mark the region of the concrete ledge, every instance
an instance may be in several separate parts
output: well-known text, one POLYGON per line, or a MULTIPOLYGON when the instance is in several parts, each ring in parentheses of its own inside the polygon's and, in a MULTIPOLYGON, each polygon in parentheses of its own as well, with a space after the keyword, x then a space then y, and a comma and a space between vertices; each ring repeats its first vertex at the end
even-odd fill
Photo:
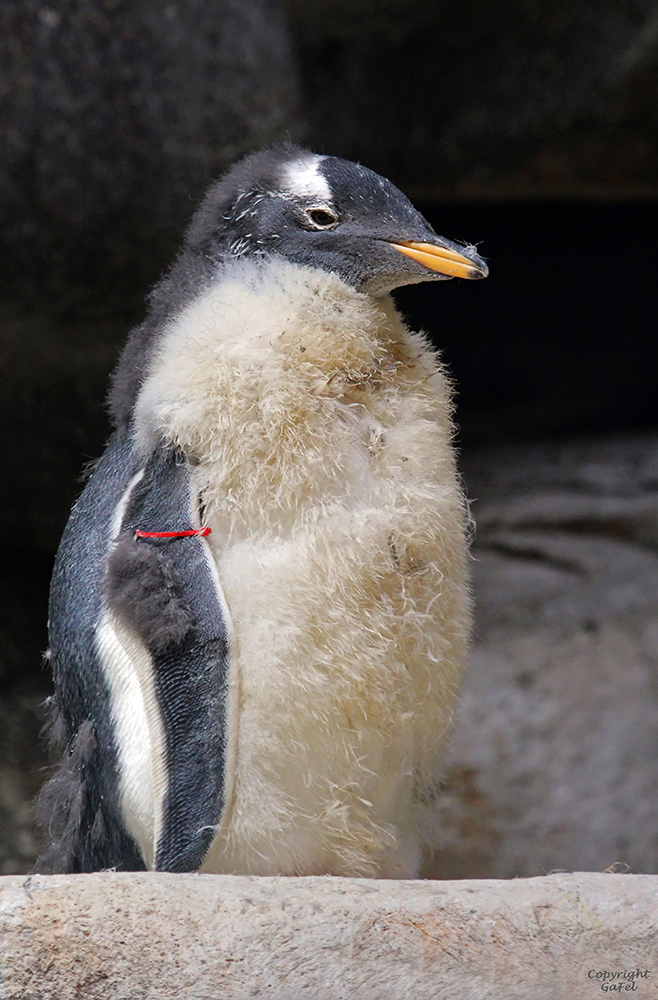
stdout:
POLYGON ((331 878, 263 878, 202 875, 108 874, 0 878, 0 997, 4 1000, 143 1000, 236 1000, 256 996, 270 1000, 548 1000, 569 1000, 633 994, 639 1000, 658 997, 658 876, 582 873, 505 881, 384 881, 331 878), (617 974, 615 991, 605 990, 604 972, 617 974), (622 974, 638 970, 644 975, 632 980, 622 974))

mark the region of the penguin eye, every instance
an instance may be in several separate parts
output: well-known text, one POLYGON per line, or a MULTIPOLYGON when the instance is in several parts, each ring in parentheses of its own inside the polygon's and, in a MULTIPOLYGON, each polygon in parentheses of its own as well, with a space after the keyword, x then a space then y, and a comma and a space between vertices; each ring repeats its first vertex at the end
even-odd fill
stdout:
POLYGON ((307 212, 307 215, 314 227, 323 229, 333 226, 338 223, 338 218, 330 212, 324 209, 312 209, 307 212))

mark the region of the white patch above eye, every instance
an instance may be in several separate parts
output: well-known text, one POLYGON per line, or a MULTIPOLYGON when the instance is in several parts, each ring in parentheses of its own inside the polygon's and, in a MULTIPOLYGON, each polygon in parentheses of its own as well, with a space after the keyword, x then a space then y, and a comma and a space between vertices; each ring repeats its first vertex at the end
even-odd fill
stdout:
POLYGON ((320 171, 319 167, 322 157, 313 155, 301 158, 285 166, 282 172, 282 193, 301 198, 314 198, 329 202, 332 198, 332 191, 326 179, 320 171))

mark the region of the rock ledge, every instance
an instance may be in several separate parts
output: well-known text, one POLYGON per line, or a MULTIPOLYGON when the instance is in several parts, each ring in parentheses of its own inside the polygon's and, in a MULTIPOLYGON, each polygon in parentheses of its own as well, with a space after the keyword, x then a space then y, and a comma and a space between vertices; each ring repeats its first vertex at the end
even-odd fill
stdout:
POLYGON ((0 996, 17 1000, 92 998, 96 1000, 212 1000, 234 1000, 255 996, 279 1000, 446 1000, 561 1000, 600 996, 604 971, 639 999, 655 997, 658 974, 658 876, 580 873, 512 880, 386 881, 333 878, 262 878, 235 876, 106 873, 72 876, 0 877, 0 996))

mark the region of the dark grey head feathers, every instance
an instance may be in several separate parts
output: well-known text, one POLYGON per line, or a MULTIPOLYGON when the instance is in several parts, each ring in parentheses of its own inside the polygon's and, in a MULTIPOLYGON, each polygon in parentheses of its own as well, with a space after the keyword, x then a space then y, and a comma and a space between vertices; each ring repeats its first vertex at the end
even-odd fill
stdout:
POLYGON ((212 185, 189 226, 181 253, 169 274, 151 295, 148 320, 132 335, 114 377, 109 403, 117 423, 129 418, 155 340, 164 323, 203 289, 209 280, 235 260, 247 256, 258 259, 276 255, 292 263, 333 272, 354 289, 379 297, 402 285, 460 275, 464 277, 484 277, 488 271, 485 263, 473 250, 440 237, 397 187, 364 166, 334 157, 315 155, 297 147, 289 146, 258 152, 237 163, 223 178, 212 185))
POLYGON ((362 165, 334 157, 316 155, 295 147, 260 152, 243 160, 209 190, 186 235, 186 246, 211 258, 277 254, 292 262, 334 272, 355 289, 379 296, 398 286, 421 281, 446 279, 449 275, 429 270, 401 255, 391 244, 411 241, 440 244, 465 254, 483 274, 487 265, 470 249, 442 239, 395 185, 362 165))

